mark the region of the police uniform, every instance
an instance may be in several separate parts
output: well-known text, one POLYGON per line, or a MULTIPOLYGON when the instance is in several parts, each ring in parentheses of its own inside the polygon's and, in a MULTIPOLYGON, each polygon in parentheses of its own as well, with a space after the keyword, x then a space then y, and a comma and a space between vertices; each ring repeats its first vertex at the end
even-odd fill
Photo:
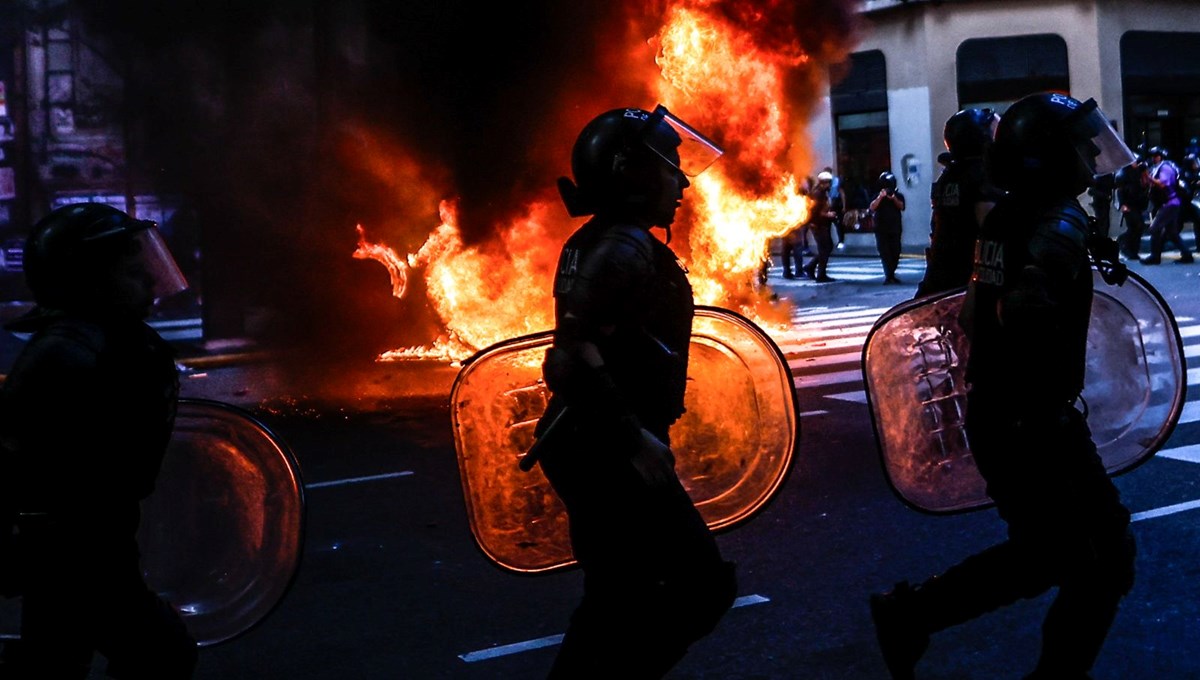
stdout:
POLYGON ((171 347, 151 328, 137 319, 95 319, 77 315, 49 313, 20 321, 23 330, 37 330, 7 377, 0 400, 7 493, 17 514, 16 573, 8 586, 23 596, 20 642, 5 650, 5 670, 19 677, 86 678, 94 649, 107 657, 113 678, 188 678, 197 660, 196 646, 176 612, 145 585, 136 540, 141 503, 152 491, 173 427, 179 385, 171 347))
POLYGON ((1133 584, 1134 542, 1128 528, 1130 517, 1100 460, 1083 415, 1073 405, 1083 386, 1087 332, 1092 298, 1092 278, 1085 244, 1088 232, 1088 216, 1073 198, 1046 205, 1003 200, 986 217, 978 242, 973 275, 961 319, 969 335, 967 430, 973 456, 1001 516, 1008 524, 1008 538, 921 585, 915 605, 924 610, 926 630, 937 631, 1058 586, 1058 593, 1043 624, 1043 648, 1035 678, 1085 678, 1097 655, 1121 600, 1133 584))
POLYGON ((686 273, 672 251, 642 227, 595 217, 569 238, 562 251, 555 281, 556 325, 554 346, 548 353, 544 376, 553 396, 538 429, 541 435, 564 409, 562 429, 540 460, 543 471, 567 508, 573 552, 584 572, 584 597, 573 615, 550 677, 660 677, 683 656, 689 644, 708 633, 733 602, 736 588, 732 564, 723 561, 710 531, 676 477, 663 487, 647 486, 630 461, 643 427, 667 444, 669 426, 682 415, 693 310, 692 292, 686 273), (578 347, 586 342, 598 347, 605 368, 599 372, 580 361, 578 347))
POLYGON ((952 159, 931 188, 931 204, 932 208, 930 246, 926 253, 926 273, 917 290, 917 297, 927 296, 967 285, 972 272, 975 243, 979 228, 976 209, 979 203, 993 203, 999 196, 999 192, 986 185, 982 157, 973 157, 962 159, 952 159))
POLYGON ((1115 175, 1117 198, 1125 229, 1117 238, 1121 251, 1127 258, 1138 259, 1141 240, 1146 230, 1145 213, 1149 205, 1148 174, 1144 166, 1139 163, 1137 166, 1132 165, 1119 169, 1115 175))

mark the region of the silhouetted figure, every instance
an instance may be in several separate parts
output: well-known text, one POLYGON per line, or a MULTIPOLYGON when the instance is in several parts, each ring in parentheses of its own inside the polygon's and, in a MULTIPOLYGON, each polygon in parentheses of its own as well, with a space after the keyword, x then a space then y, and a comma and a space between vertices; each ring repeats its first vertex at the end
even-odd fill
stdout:
POLYGON ((943 161, 944 169, 931 188, 931 222, 930 245, 926 252, 926 273, 916 292, 916 298, 967 286, 973 267, 975 244, 980 224, 1001 193, 986 181, 983 157, 991 143, 998 116, 990 109, 969 108, 961 110, 950 117, 944 125, 944 141, 947 151, 939 160, 943 161))
POLYGON ((593 216, 564 243, 555 280, 556 323, 553 347, 547 352, 542 372, 552 397, 538 428, 541 468, 566 507, 574 555, 584 572, 584 597, 573 614, 550 678, 660 678, 684 655, 689 645, 711 631, 735 598, 734 565, 723 560, 713 536, 676 476, 668 429, 682 415, 694 305, 687 274, 670 248, 651 234, 651 227, 670 228, 690 175, 702 171, 722 151, 659 107, 652 113, 637 109, 617 109, 598 116, 582 130, 572 152, 573 183, 564 177, 558 182, 570 214, 593 216))
POLYGON ((902 213, 906 207, 904 194, 897 190, 897 182, 893 173, 885 171, 879 177, 880 191, 869 205, 875 216, 875 239, 885 276, 884 284, 898 284, 902 283, 895 275, 901 253, 902 221, 902 213))
POLYGON ((1166 245, 1173 244, 1180 252, 1178 263, 1188 264, 1195 260, 1180 234, 1180 217, 1182 210, 1182 202, 1179 189, 1179 168, 1168 159, 1166 151, 1157 145, 1149 150, 1152 164, 1149 170, 1150 186, 1150 198, 1152 203, 1153 219, 1149 228, 1151 240, 1151 252, 1149 256, 1141 259, 1142 264, 1156 265, 1161 263, 1161 253, 1166 245))
POLYGON ((1091 198, 1092 212, 1095 219, 1094 231, 1097 236, 1104 239, 1108 239, 1111 226, 1111 209, 1113 193, 1115 188, 1115 173, 1107 173, 1097 177, 1092 187, 1088 188, 1088 194, 1091 198))
POLYGON ((831 202, 830 195, 833 177, 832 173, 823 171, 817 175, 817 183, 810 196, 811 200, 809 218, 807 224, 815 242, 817 251, 810 261, 804 265, 804 272, 809 278, 819 282, 833 282, 834 278, 827 276, 827 262, 834 249, 832 229, 838 217, 836 206, 831 202))
POLYGON ((1146 230, 1145 214, 1149 206, 1149 172, 1142 157, 1137 157, 1133 162, 1115 173, 1116 194, 1119 210, 1124 228, 1117 237, 1121 253, 1128 259, 1135 260, 1139 259, 1141 241, 1146 230))
POLYGON ((1190 154, 1184 157, 1180 172, 1180 197, 1182 205, 1182 210, 1180 220, 1181 226, 1186 223, 1192 223, 1194 234, 1200 234, 1200 209, 1197 205, 1196 200, 1200 195, 1200 157, 1194 154, 1190 154))
POLYGON ((16 528, 15 569, 5 589, 22 596, 21 640, 6 644, 2 678, 86 678, 95 651, 106 657, 111 677, 166 680, 191 677, 197 658, 196 646, 178 614, 145 585, 136 538, 140 517, 140 502, 152 492, 174 423, 179 384, 172 349, 145 321, 156 299, 181 291, 187 286, 152 222, 138 221, 107 205, 84 203, 57 208, 32 228, 25 251, 26 277, 37 303, 35 310, 8 325, 10 330, 34 333, 3 385, 0 430, 5 451, 1 478, 16 528))
POLYGON ((1057 594, 1043 622, 1041 656, 1029 678, 1062 680, 1088 677, 1122 599, 1133 585, 1135 547, 1126 510, 1096 451, 1085 417, 1074 405, 1083 389, 1093 282, 1087 247, 1090 220, 1076 199, 1094 177, 1127 164, 1133 158, 1093 100, 1081 102, 1061 94, 1040 93, 1016 101, 1001 118, 988 159, 989 177, 1008 193, 987 216, 982 226, 974 271, 960 319, 970 341, 966 427, 973 457, 1008 531, 1007 539, 915 587, 901 582, 891 593, 871 596, 871 610, 883 654, 893 678, 911 678, 931 634, 1057 586, 1057 594))
POLYGON ((797 275, 804 276, 802 265, 802 252, 806 239, 806 225, 799 225, 789 231, 781 237, 781 252, 782 276, 786 279, 794 279, 797 275))

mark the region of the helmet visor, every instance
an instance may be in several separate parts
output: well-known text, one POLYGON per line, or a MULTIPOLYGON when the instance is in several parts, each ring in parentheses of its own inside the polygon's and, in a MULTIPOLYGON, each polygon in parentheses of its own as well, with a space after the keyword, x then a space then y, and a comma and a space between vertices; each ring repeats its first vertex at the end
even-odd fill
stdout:
POLYGON ((714 142, 682 120, 672 114, 663 106, 658 105, 647 122, 643 136, 644 143, 658 155, 689 177, 693 177, 704 171, 724 153, 723 149, 714 142))
POLYGON ((153 279, 152 292, 155 299, 162 299, 178 293, 188 288, 187 282, 170 252, 154 222, 142 222, 148 227, 134 233, 133 238, 140 261, 146 271, 153 279))
POLYGON ((1132 163, 1135 157, 1133 153, 1121 139, 1104 114, 1098 107, 1094 99, 1089 99, 1081 105, 1075 114, 1077 121, 1072 127, 1075 148, 1087 165, 1091 168, 1094 175, 1104 175, 1115 171, 1132 163))

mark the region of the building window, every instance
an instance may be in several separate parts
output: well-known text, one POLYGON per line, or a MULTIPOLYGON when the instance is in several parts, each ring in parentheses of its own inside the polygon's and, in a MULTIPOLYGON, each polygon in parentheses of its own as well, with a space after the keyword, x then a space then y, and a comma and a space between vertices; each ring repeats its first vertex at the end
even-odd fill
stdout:
POLYGON ((831 112, 834 119, 837 167, 842 195, 846 209, 866 209, 873 192, 875 181, 880 173, 891 168, 888 108, 885 58, 881 51, 874 50, 850 54, 850 67, 844 78, 831 86, 831 112))
POLYGON ((1141 147, 1143 151, 1150 146, 1164 146, 1176 161, 1183 156, 1194 139, 1200 140, 1200 32, 1168 32, 1128 31, 1122 37, 1120 43, 1121 71, 1126 142, 1132 147, 1141 147))
POLYGON ((1062 37, 1054 34, 1039 34, 1007 37, 967 39, 958 46, 956 57, 959 108, 986 107, 1002 112, 1011 103, 1030 93, 1051 90, 1065 92, 1070 90, 1067 47, 1062 37))

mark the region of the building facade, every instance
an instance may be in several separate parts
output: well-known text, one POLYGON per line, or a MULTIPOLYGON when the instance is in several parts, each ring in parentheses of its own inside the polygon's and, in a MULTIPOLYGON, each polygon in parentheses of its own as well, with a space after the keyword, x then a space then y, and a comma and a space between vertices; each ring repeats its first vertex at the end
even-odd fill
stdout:
MULTIPOLYGON (((961 108, 988 106, 1000 112, 1021 96, 1039 90, 1060 90, 1080 99, 1095 98, 1131 147, 1166 146, 1172 158, 1180 159, 1193 138, 1200 138, 1200 3, 1184 0, 869 0, 862 4, 863 34, 843 74, 835 74, 826 106, 810 123, 817 166, 832 165, 849 189, 861 184, 873 195, 877 176, 887 169, 895 174, 908 198, 903 239, 905 251, 919 253, 928 245, 931 185, 941 170, 936 158, 944 149, 942 131, 945 120, 961 108)), ((870 234, 850 234, 846 244, 874 245, 870 234)))

